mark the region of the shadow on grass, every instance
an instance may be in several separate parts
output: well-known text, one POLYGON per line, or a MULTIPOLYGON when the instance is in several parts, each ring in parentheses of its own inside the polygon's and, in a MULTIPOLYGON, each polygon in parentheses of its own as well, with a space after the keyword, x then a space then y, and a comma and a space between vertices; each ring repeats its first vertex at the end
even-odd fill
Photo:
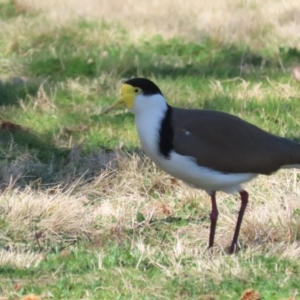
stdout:
POLYGON ((38 189, 46 189, 58 186, 63 189, 73 188, 80 188, 82 185, 92 181, 108 168, 112 171, 118 167, 116 151, 99 146, 96 147, 87 153, 79 144, 69 148, 58 147, 53 140, 51 131, 40 136, 33 131, 7 121, 1 121, 0 126, 0 191, 8 187, 17 188, 29 185, 33 188, 38 189), (74 182, 79 183, 74 186, 74 182))
POLYGON ((40 49, 35 54, 34 59, 21 58, 30 76, 49 76, 53 79, 61 80, 65 78, 75 78, 80 76, 91 77, 97 77, 104 73, 109 74, 113 72, 121 77, 131 77, 140 74, 144 76, 169 77, 174 79, 184 76, 190 76, 216 78, 222 79, 240 76, 244 77, 251 76, 271 75, 282 71, 283 66, 299 60, 300 56, 299 50, 290 48, 270 49, 265 49, 255 52, 247 46, 228 44, 213 40, 209 37, 204 37, 197 42, 189 42, 179 38, 165 39, 158 35, 146 40, 141 39, 133 44, 127 42, 128 38, 126 31, 119 30, 120 37, 116 40, 104 40, 103 43, 89 40, 82 46, 87 34, 92 34, 87 29, 105 34, 111 25, 94 23, 81 20, 72 24, 73 26, 56 28, 47 32, 29 37, 30 41, 21 47, 24 51, 34 48, 40 49))
POLYGON ((37 93, 39 88, 42 82, 41 80, 37 80, 28 82, 24 81, 22 78, 16 77, 9 81, 0 81, 0 107, 3 106, 8 106, 17 105, 20 99, 26 99, 27 95, 35 97, 37 93))
POLYGON ((109 73, 113 72, 123 77, 131 77, 140 74, 144 76, 167 77, 174 79, 187 76, 192 76, 206 78, 230 78, 238 76, 246 76, 255 74, 264 75, 270 72, 269 67, 273 67, 278 71, 280 67, 278 59, 264 57, 260 54, 253 53, 250 49, 239 48, 235 46, 221 45, 216 47, 207 39, 198 44, 182 42, 176 39, 172 40, 150 43, 144 43, 139 46, 129 46, 125 47, 113 45, 97 51, 91 48, 90 53, 72 53, 73 47, 69 49, 64 49, 64 52, 55 57, 50 53, 42 52, 35 57, 28 66, 29 72, 34 76, 46 76, 51 74, 52 79, 57 78, 61 79, 67 77, 75 78, 79 76, 96 77, 104 73, 109 73), (108 54, 104 57, 100 55, 101 51, 108 54))
POLYGON ((22 186, 38 180, 40 185, 43 182, 51 184, 49 180, 53 174, 55 172, 69 161, 69 150, 61 149, 54 146, 49 138, 39 136, 32 131, 21 127, 22 126, 6 121, 2 121, 0 125, 0 145, 1 149, 0 162, 1 166, 0 177, 0 184, 1 188, 5 188, 12 182, 17 183, 16 186, 22 186))
POLYGON ((262 77, 268 76, 273 79, 284 76, 283 69, 289 68, 300 60, 300 50, 288 48, 280 48, 279 53, 271 54, 267 51, 255 52, 247 47, 223 44, 216 44, 207 37, 197 43, 187 42, 177 39, 166 40, 153 38, 153 41, 143 42, 137 45, 111 45, 96 49, 87 47, 84 53, 78 52, 74 53, 74 47, 75 41, 71 42, 69 47, 57 45, 57 54, 53 55, 49 50, 40 51, 28 65, 29 73, 33 76, 49 76, 53 79, 75 78, 80 76, 91 77, 98 77, 102 74, 117 74, 117 77, 129 78, 139 76, 164 78, 168 77, 174 80, 183 77, 227 79, 240 77, 254 81, 260 81, 262 77), (101 53, 107 54, 103 57, 101 53))

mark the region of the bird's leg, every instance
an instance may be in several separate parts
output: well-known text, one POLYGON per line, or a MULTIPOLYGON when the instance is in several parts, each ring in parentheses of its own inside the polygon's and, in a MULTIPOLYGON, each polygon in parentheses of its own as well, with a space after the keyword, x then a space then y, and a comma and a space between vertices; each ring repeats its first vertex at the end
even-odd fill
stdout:
POLYGON ((234 235, 231 246, 230 247, 229 253, 232 254, 236 252, 237 247, 237 243, 240 229, 244 214, 248 201, 248 194, 247 192, 243 190, 244 191, 239 192, 241 199, 241 206, 240 208, 237 222, 234 235))
POLYGON ((211 197, 212 209, 210 215, 211 224, 210 229, 209 244, 209 248, 211 248, 212 247, 214 243, 214 239, 216 227, 217 220, 218 216, 218 212, 216 200, 216 192, 212 192, 211 197))

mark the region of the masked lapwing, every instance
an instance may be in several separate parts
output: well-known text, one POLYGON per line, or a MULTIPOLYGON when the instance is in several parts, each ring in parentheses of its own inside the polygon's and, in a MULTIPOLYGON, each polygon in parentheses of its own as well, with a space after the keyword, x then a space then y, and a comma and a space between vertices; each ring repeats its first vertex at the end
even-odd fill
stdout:
POLYGON ((169 105, 158 86, 146 78, 134 78, 126 81, 122 86, 120 97, 106 112, 121 104, 125 104, 128 109, 134 114, 137 131, 144 152, 162 169, 171 175, 181 180, 192 187, 204 190, 210 195, 212 207, 210 215, 210 226, 209 247, 213 246, 218 213, 216 198, 216 191, 222 191, 228 193, 239 192, 241 200, 241 204, 233 238, 229 251, 231 253, 236 252, 239 233, 243 217, 248 201, 248 194, 241 185, 253 179, 260 174, 269 175, 281 168, 300 167, 300 144, 287 139, 270 134, 251 124, 235 116, 218 111, 199 109, 186 109, 173 107, 169 105))

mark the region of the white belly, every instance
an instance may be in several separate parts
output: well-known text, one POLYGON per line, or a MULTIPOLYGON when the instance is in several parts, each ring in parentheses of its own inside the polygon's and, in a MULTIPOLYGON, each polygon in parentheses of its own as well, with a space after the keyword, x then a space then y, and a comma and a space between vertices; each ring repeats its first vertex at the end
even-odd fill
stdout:
POLYGON ((257 174, 249 173, 245 173, 225 174, 205 167, 201 167, 197 165, 194 159, 190 157, 180 155, 172 151, 169 161, 162 156, 152 155, 150 154, 149 156, 158 166, 171 175, 183 181, 187 184, 195 188, 206 190, 209 194, 213 191, 223 191, 229 193, 231 193, 242 190, 242 184, 249 181, 257 176, 257 174))

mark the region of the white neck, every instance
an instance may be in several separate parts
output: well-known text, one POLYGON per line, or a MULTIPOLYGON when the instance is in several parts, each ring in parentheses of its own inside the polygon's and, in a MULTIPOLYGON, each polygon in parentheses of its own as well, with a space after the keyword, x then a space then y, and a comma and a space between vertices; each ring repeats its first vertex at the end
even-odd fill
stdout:
POLYGON ((161 123, 167 109, 167 104, 163 96, 159 94, 148 96, 140 95, 136 96, 133 108, 131 110, 135 116, 135 122, 140 141, 143 149, 150 158, 155 162, 156 162, 159 150, 158 146, 159 138, 159 134, 161 123))

